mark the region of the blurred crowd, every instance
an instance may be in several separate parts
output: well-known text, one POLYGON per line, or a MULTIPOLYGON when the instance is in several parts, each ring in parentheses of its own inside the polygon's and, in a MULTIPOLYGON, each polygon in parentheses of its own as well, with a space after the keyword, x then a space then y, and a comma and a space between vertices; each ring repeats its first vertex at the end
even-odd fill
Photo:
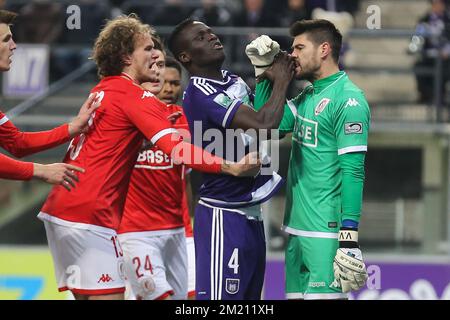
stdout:
MULTIPOLYGON (((122 14, 136 13, 145 22, 155 26, 173 26, 188 17, 192 17, 213 26, 262 27, 289 27, 294 21, 311 18, 314 8, 321 8, 329 11, 346 12, 352 14, 358 10, 358 0, 205 0, 92 0, 64 1, 36 0, 29 1, 12 0, 8 1, 0 1, 0 7, 19 13, 19 20, 14 28, 15 40, 20 43, 36 43, 55 44, 51 50, 51 79, 57 79, 78 67, 89 55, 89 50, 101 27, 106 19, 122 14), (80 8, 81 16, 81 29, 70 29, 66 27, 66 20, 69 15, 67 8, 72 5, 76 5, 80 8)), ((244 39, 235 37, 230 40, 224 38, 224 42, 229 41, 230 55, 230 61, 239 60, 243 56, 235 53, 243 50, 239 46, 252 40, 258 35, 248 34, 244 39)), ((283 47, 291 45, 284 40, 283 47)), ((278 39, 283 42, 282 38, 278 39)))
POLYGON ((419 96, 419 103, 432 104, 438 102, 439 104, 450 105, 450 100, 448 96, 450 92, 450 88, 448 88, 450 77, 450 0, 430 0, 430 9, 425 15, 421 17, 416 26, 415 33, 411 40, 409 47, 410 53, 414 53, 418 56, 414 68, 419 96), (436 76, 440 76, 440 83, 437 91, 435 86, 436 76))
MULTIPOLYGON (((173 26, 188 17, 192 17, 214 27, 287 27, 297 20, 316 18, 325 18, 334 22, 344 35, 342 54, 345 62, 345 54, 350 48, 345 34, 354 26, 352 18, 359 9, 359 0, 174 0, 74 0, 66 1, 34 0, 30 1, 14 0, 4 1, 0 0, 0 7, 20 13, 19 20, 14 30, 17 43, 39 43, 52 44, 51 51, 51 79, 57 79, 80 66, 88 58, 92 44, 105 20, 121 14, 137 13, 142 20, 154 26, 173 26), (66 27, 66 20, 69 15, 67 8, 71 5, 78 5, 81 13, 81 29, 70 29, 66 27), (338 13, 342 16, 329 15, 338 13)), ((409 47, 409 52, 417 55, 417 61, 414 68, 419 96, 419 102, 431 104, 436 102, 436 90, 434 85, 436 78, 436 68, 442 69, 438 99, 445 104, 450 102, 450 88, 446 90, 446 83, 450 83, 450 0, 430 0, 430 10, 418 22, 409 47)), ((242 54, 245 45, 255 38, 257 34, 248 33, 238 36, 221 38, 227 45, 228 62, 245 65, 247 62, 242 54)), ((288 49, 290 45, 288 37, 274 37, 284 49, 288 49)))

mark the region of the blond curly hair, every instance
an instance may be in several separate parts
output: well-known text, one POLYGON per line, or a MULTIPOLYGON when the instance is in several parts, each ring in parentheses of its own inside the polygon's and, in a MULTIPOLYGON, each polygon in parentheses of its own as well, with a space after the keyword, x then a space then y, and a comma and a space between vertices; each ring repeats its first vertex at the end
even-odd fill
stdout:
POLYGON ((131 14, 127 16, 122 15, 108 21, 101 31, 95 42, 93 49, 92 59, 96 62, 99 77, 119 75, 123 70, 125 65, 122 57, 132 54, 135 48, 136 43, 141 36, 148 35, 153 36, 156 32, 150 25, 142 23, 137 14, 131 14))

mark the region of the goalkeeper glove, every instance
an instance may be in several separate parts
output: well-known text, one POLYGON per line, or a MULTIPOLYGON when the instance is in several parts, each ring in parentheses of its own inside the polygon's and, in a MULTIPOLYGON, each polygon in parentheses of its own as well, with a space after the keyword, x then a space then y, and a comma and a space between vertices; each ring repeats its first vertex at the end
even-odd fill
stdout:
POLYGON ((255 76, 257 77, 265 71, 273 62, 275 56, 280 52, 280 47, 278 43, 266 35, 261 35, 250 43, 246 47, 245 51, 247 56, 250 60, 255 69, 255 76))
POLYGON ((342 292, 346 293, 352 290, 358 290, 364 286, 368 277, 365 265, 363 261, 361 250, 359 249, 358 242, 358 233, 357 229, 342 227, 339 232, 339 244, 333 264, 334 275, 335 277, 334 284, 342 289, 342 292))

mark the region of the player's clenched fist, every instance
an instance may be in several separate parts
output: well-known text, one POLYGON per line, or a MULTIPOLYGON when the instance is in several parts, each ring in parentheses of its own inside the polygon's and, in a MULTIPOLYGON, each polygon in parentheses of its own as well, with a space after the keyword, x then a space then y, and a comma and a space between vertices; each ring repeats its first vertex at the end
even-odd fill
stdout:
POLYGON ((365 265, 363 261, 362 254, 357 242, 358 238, 358 234, 357 230, 348 228, 342 228, 339 232, 339 247, 335 256, 333 266, 335 279, 334 284, 342 289, 343 292, 346 293, 352 290, 358 290, 364 286, 368 277, 365 265))
POLYGON ((33 176, 51 184, 61 185, 69 191, 74 188, 76 184, 79 180, 75 172, 84 172, 84 169, 70 164, 63 163, 59 163, 44 165, 34 163, 34 172, 33 176))

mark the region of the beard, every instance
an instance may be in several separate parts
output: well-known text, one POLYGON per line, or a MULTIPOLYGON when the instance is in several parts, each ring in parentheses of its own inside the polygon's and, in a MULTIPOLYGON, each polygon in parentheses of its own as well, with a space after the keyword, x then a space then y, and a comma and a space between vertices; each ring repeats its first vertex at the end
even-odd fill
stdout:
POLYGON ((318 71, 320 70, 320 66, 319 64, 315 64, 313 65, 307 66, 304 70, 302 67, 300 74, 298 75, 296 75, 296 79, 299 80, 306 80, 312 83, 314 81, 318 78, 318 71))

